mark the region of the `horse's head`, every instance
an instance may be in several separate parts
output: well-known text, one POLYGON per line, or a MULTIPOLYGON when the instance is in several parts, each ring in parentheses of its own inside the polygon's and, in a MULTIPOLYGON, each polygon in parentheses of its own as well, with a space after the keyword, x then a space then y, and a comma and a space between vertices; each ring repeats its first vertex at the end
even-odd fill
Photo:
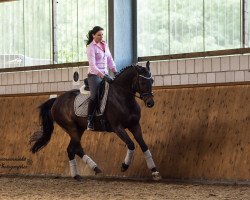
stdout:
POLYGON ((146 64, 146 68, 137 65, 136 67, 138 74, 136 81, 135 87, 136 93, 137 91, 140 95, 140 98, 144 101, 145 105, 150 108, 154 106, 154 102, 152 90, 153 79, 150 72, 150 69, 149 64, 150 66, 149 60, 146 64))

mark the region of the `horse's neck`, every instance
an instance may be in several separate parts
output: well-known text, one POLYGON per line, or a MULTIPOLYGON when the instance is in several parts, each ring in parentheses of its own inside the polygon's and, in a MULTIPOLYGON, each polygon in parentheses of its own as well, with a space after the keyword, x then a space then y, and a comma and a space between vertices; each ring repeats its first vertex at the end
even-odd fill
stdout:
POLYGON ((120 77, 119 76, 117 80, 115 80, 115 84, 113 85, 119 85, 117 86, 124 88, 122 89, 131 90, 132 93, 132 85, 133 87, 134 78, 135 78, 137 74, 135 70, 131 69, 129 69, 127 73, 125 70, 124 74, 121 74, 120 77))
POLYGON ((129 115, 135 111, 136 110, 138 110, 134 108, 138 108, 138 104, 135 99, 135 96, 129 92, 128 91, 127 89, 123 88, 121 88, 112 84, 110 87, 110 89, 108 99, 108 103, 110 108, 115 108, 116 111, 115 112, 117 116, 121 116, 125 115, 125 116, 129 115))
POLYGON ((116 95, 116 99, 119 99, 119 102, 128 103, 134 103, 135 101, 135 95, 132 87, 133 87, 134 80, 137 74, 136 75, 136 71, 133 70, 131 68, 129 72, 128 72, 120 75, 119 79, 115 80, 113 84, 111 85, 114 95, 115 97, 116 95))
POLYGON ((131 102, 135 101, 135 93, 131 90, 133 89, 129 87, 127 88, 123 86, 117 85, 112 85, 110 88, 110 92, 111 92, 113 97, 123 104, 125 103, 123 101, 127 102, 131 102))

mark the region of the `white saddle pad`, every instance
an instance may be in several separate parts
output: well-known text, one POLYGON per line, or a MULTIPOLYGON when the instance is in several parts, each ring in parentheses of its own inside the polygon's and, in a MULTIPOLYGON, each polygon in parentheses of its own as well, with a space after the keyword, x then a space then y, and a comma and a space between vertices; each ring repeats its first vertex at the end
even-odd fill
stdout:
MULTIPOLYGON (((74 110, 76 115, 80 117, 86 117, 87 115, 88 106, 89 100, 90 95, 88 94, 84 94, 80 93, 80 94, 76 96, 74 103, 74 110)), ((100 112, 101 113, 96 113, 97 117, 98 116, 102 115, 105 109, 106 103, 107 98, 109 89, 109 84, 105 82, 105 90, 104 95, 101 101, 100 112)))

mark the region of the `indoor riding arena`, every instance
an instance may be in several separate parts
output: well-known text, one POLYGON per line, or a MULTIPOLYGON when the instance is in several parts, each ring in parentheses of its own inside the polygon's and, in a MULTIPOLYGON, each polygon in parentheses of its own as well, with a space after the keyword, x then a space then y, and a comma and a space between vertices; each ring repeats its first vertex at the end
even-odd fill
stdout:
POLYGON ((250 200, 250 194, 250 38, 250 2, 246 0, 112 0, 0 0, 0 200, 35 199, 59 199, 120 200, 124 199, 159 200, 250 200), (101 81, 97 90, 93 90, 94 83, 90 77, 94 77, 101 81), (98 93, 96 99, 91 100, 93 93, 98 93), (94 131, 85 129, 90 128, 92 122, 94 131))

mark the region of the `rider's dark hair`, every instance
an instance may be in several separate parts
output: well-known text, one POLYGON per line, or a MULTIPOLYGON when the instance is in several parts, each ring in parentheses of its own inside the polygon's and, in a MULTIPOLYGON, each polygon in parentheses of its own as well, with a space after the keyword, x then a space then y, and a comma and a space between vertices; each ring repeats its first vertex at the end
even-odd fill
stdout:
POLYGON ((99 26, 95 26, 91 31, 90 29, 87 35, 88 40, 86 42, 86 46, 90 44, 93 40, 93 35, 94 35, 99 31, 103 31, 104 29, 103 28, 99 26))

